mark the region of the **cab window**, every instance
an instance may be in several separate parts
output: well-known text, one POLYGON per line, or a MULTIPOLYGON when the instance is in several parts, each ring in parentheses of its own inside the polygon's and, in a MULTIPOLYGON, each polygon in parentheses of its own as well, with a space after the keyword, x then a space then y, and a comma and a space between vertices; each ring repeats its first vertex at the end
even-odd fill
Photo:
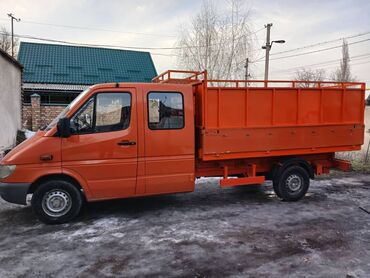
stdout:
POLYGON ((176 92, 149 92, 148 95, 148 120, 149 128, 153 130, 170 129, 182 129, 184 126, 184 113, 183 94, 176 92))
POLYGON ((130 93, 99 93, 88 100, 85 104, 71 119, 71 124, 72 132, 76 134, 83 134, 105 132, 123 130, 129 127, 131 112, 131 97, 130 93))

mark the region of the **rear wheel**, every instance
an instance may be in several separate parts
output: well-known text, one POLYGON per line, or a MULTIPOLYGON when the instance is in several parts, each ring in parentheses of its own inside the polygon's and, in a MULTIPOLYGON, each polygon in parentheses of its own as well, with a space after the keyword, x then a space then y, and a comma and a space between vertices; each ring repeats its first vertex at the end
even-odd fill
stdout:
POLYGON ((277 196, 286 201, 297 201, 304 197, 309 187, 310 181, 309 175, 307 171, 303 168, 299 166, 294 165, 289 167, 283 171, 281 175, 274 180, 273 184, 274 190, 277 196))
POLYGON ((68 222, 74 219, 80 212, 83 202, 82 194, 72 183, 62 180, 52 180, 44 183, 39 186, 38 187, 33 194, 31 203, 34 212, 39 220, 47 224, 59 224, 68 222))

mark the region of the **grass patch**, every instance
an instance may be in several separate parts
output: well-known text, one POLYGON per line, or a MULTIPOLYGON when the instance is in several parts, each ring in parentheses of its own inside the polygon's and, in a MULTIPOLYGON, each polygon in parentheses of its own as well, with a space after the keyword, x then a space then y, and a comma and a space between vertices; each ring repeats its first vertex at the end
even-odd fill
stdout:
POLYGON ((347 160, 351 162, 353 171, 364 173, 370 173, 370 157, 369 157, 367 162, 365 162, 366 157, 365 156, 365 152, 361 151, 357 151, 353 152, 346 152, 336 153, 336 158, 341 159, 347 160))

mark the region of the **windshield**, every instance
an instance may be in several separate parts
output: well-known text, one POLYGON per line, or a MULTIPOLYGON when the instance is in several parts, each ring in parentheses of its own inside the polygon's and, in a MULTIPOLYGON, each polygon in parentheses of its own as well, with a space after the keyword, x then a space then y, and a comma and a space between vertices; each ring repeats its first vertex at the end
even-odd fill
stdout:
POLYGON ((80 100, 81 99, 87 94, 90 88, 87 89, 79 94, 61 113, 47 126, 45 130, 47 131, 51 129, 55 126, 56 126, 59 120, 60 119, 64 117, 73 107, 75 107, 80 100))

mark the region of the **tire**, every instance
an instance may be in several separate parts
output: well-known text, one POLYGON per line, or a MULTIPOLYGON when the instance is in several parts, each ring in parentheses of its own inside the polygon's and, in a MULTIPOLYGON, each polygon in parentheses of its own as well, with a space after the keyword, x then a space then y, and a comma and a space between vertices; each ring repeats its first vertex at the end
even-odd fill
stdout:
POLYGON ((69 222, 78 216, 83 204, 83 197, 80 191, 70 182, 62 180, 50 180, 38 186, 38 187, 33 194, 31 202, 32 208, 38 219, 46 224, 60 224, 69 222))
POLYGON ((273 182, 274 190, 277 196, 282 199, 286 201, 297 201, 304 197, 309 188, 310 180, 308 172, 303 168, 299 166, 294 165, 289 167, 273 182))

